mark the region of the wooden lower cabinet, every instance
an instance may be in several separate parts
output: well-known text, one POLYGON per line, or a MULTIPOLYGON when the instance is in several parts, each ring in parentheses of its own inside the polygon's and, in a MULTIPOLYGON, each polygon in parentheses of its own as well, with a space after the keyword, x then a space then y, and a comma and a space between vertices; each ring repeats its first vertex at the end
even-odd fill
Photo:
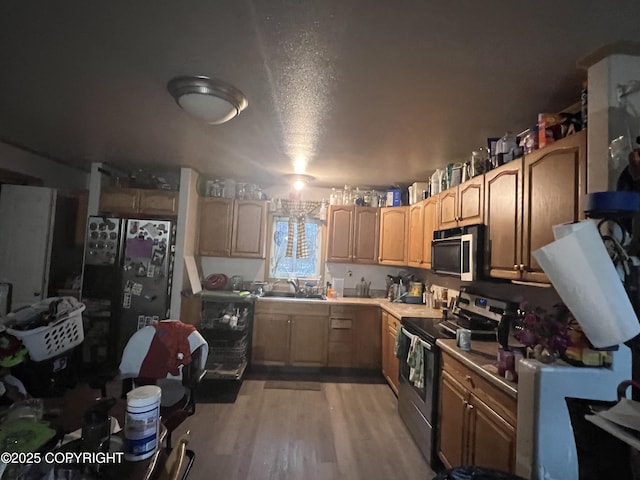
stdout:
POLYGON ((516 436, 516 419, 517 405, 516 400, 510 397, 447 354, 443 352, 443 369, 441 378, 438 455, 445 467, 450 468, 462 465, 475 465, 515 473, 516 436))
POLYGON ((333 367, 369 369, 380 370, 381 360, 381 343, 380 308, 376 306, 351 306, 333 305, 331 309, 329 329, 328 360, 328 366, 333 367))
POLYGON ((394 352, 395 342, 397 331, 400 326, 400 320, 383 310, 381 314, 382 318, 381 325, 382 347, 382 373, 392 389, 397 396, 399 384, 399 361, 394 352))
POLYGON ((327 366, 327 355, 329 320, 329 306, 323 304, 311 309, 308 303, 276 302, 257 302, 255 310, 252 349, 252 363, 260 365, 327 366))
POLYGON ((328 318, 324 317, 305 315, 296 315, 291 317, 290 365, 303 366, 325 366, 327 362, 328 318))
POLYGON ((470 442, 469 463, 475 465, 480 465, 510 472, 515 472, 516 431, 516 427, 511 425, 483 402, 471 394, 469 405, 470 442))
POLYGON ((252 362, 255 364, 276 364, 285 365, 289 364, 290 352, 290 316, 283 314, 256 314, 254 318, 254 323, 252 349, 252 362))
POLYGON ((440 427, 439 456, 442 462, 449 468, 462 465, 465 458, 465 445, 468 411, 467 407, 468 403, 467 399, 468 395, 467 391, 456 382, 451 377, 447 372, 442 373, 440 396, 440 427))

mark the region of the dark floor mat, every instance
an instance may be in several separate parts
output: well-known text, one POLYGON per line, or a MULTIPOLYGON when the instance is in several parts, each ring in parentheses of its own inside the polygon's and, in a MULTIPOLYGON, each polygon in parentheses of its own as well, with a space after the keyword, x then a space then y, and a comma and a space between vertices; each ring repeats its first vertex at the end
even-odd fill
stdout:
POLYGON ((235 403, 237 396, 242 385, 242 381, 228 380, 203 380, 198 385, 196 393, 196 403, 235 403))
POLYGON ((300 390, 305 390, 320 391, 322 387, 322 384, 318 382, 298 381, 285 381, 272 380, 265 382, 264 389, 277 389, 300 390))
POLYGON ((321 368, 317 369, 288 367, 274 367, 252 366, 250 370, 245 373, 245 379, 250 380, 305 382, 336 383, 378 384, 386 384, 386 381, 379 372, 345 370, 330 368, 321 368))

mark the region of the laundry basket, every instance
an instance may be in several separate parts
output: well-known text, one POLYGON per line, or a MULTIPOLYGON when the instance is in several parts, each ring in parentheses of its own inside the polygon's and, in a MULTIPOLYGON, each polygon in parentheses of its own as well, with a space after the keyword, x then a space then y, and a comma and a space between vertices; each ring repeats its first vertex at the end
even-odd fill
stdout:
POLYGON ((10 313, 7 317, 7 332, 21 340, 29 353, 30 358, 37 362, 48 359, 65 352, 82 343, 84 339, 82 316, 85 306, 72 297, 51 297, 37 304, 10 313), (39 325, 34 328, 28 328, 29 325, 39 325), (41 324, 48 321, 46 325, 41 324))

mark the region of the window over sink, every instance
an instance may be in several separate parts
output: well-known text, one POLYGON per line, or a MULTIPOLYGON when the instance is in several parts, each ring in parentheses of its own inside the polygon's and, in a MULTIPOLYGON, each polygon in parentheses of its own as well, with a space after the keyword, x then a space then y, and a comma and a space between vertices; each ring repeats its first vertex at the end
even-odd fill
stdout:
POLYGON ((290 223, 290 216, 274 215, 272 219, 271 230, 271 239, 269 253, 269 270, 268 275, 270 279, 286 279, 290 278, 311 279, 317 279, 322 277, 322 249, 323 233, 321 220, 310 217, 305 218, 303 222, 294 221, 290 223), (299 235, 298 228, 304 224, 304 235, 299 235), (304 241, 304 245, 298 245, 299 240, 304 241))

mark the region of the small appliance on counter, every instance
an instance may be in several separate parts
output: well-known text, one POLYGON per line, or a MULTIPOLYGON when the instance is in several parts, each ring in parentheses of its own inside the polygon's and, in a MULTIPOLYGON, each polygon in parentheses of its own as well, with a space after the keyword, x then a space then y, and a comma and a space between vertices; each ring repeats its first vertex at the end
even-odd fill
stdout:
POLYGON ((441 322, 440 327, 444 333, 453 338, 460 327, 471 330, 471 339, 486 340, 499 340, 502 347, 508 349, 509 333, 513 319, 517 311, 517 305, 511 302, 470 293, 463 289, 458 296, 451 313, 451 318, 441 322))

